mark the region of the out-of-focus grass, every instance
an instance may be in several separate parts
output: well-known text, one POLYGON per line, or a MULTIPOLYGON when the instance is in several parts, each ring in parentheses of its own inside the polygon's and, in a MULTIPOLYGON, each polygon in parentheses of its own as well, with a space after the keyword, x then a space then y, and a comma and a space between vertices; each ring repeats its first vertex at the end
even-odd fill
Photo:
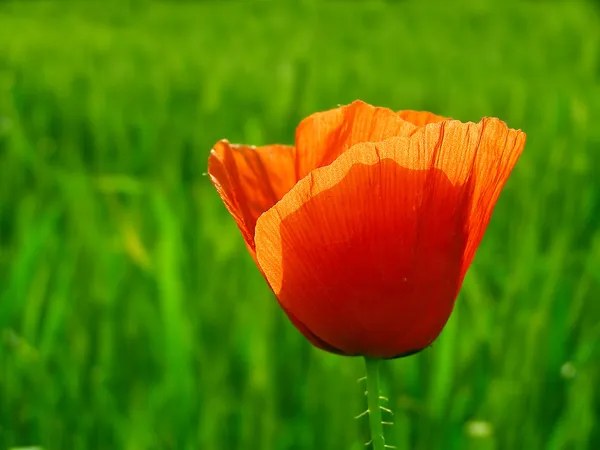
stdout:
POLYGON ((0 448, 38 446, 48 449, 360 449, 366 432, 353 417, 364 409, 362 389, 355 381, 363 372, 362 361, 315 351, 286 320, 249 257, 236 228, 204 174, 209 148, 220 138, 249 143, 292 142, 295 125, 305 115, 357 99, 398 109, 426 109, 467 121, 495 115, 528 133, 527 148, 507 185, 446 330, 433 347, 412 358, 387 362, 383 376, 395 418, 387 440, 402 449, 600 449, 600 126, 600 17, 592 3, 446 4, 421 6, 417 2, 304 4, 190 3, 122 5, 20 2, 0 4, 0 448))

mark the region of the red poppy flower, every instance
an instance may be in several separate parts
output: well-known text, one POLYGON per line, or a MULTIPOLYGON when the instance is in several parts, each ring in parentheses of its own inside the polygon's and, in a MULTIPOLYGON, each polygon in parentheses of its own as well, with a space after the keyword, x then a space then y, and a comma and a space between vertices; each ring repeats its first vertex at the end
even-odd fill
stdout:
POLYGON ((242 233, 250 253, 291 321, 315 346, 338 354, 390 358, 420 351, 432 343, 447 322, 466 271, 481 240, 501 190, 524 147, 525 135, 494 118, 484 118, 478 123, 464 123, 423 112, 406 111, 396 112, 357 101, 347 106, 309 116, 297 127, 295 146, 276 145, 253 147, 217 142, 208 160, 211 179, 242 233))

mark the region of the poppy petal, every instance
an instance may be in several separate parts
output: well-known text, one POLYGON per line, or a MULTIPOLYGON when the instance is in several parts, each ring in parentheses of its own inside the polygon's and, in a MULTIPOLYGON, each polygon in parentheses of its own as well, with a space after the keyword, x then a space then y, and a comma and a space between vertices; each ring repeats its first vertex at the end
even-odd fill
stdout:
POLYGON ((469 238, 465 251, 462 274, 464 276, 475 255, 477 249, 482 239, 501 191, 524 148, 526 140, 526 134, 518 130, 509 129, 501 120, 493 119, 484 119, 480 122, 481 130, 471 177, 474 188, 471 211, 469 218, 469 238))
POLYGON ((387 108, 374 107, 361 101, 356 101, 349 105, 323 112, 313 114, 302 121, 299 125, 296 132, 296 175, 298 180, 303 178, 314 169, 320 167, 331 164, 339 155, 354 145, 361 142, 378 142, 394 136, 408 136, 417 129, 414 125, 401 118, 399 114, 387 108))
POLYGON ((436 338, 448 319, 470 257, 468 248, 478 245, 493 206, 481 202, 494 202, 522 147, 521 133, 510 130, 499 120, 484 120, 478 124, 463 124, 457 121, 433 123, 415 132, 411 138, 392 138, 380 143, 364 143, 353 146, 330 165, 314 170, 259 219, 256 230, 257 262, 283 307, 321 340, 347 354, 377 357, 394 357, 424 348, 436 338))
POLYGON ((232 145, 226 139, 217 143, 212 150, 209 158, 208 171, 212 181, 227 208, 234 218, 253 257, 255 252, 254 239, 254 233, 256 222, 259 216, 270 208, 278 201, 294 186, 295 181, 293 156, 294 152, 292 147, 281 145, 273 145, 262 147, 254 147, 239 145, 232 145))
POLYGON ((392 357, 424 348, 439 334, 451 311, 457 290, 466 234, 464 227, 469 204, 464 185, 453 186, 442 171, 432 169, 435 141, 430 149, 418 148, 424 142, 414 142, 407 138, 393 138, 379 144, 367 143, 355 145, 329 166, 318 169, 302 180, 277 204, 260 218, 256 228, 257 260, 280 302, 318 337, 348 354, 360 354, 375 357, 392 357), (417 156, 416 161, 422 168, 410 168, 402 164, 410 154, 417 156))
POLYGON ((446 118, 429 112, 423 111, 406 110, 402 110, 397 113, 400 118, 409 122, 418 127, 422 127, 428 124, 434 123, 446 120, 450 120, 446 118))

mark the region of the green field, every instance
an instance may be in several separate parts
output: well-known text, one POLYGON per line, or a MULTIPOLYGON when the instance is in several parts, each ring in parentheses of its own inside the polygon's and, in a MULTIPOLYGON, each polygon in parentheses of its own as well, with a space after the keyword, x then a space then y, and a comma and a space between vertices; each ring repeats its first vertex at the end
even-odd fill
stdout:
POLYGON ((367 419, 354 419, 367 405, 357 379, 364 374, 363 360, 331 355, 313 348, 287 320, 249 256, 237 229, 205 173, 209 150, 218 139, 255 144, 292 143, 296 124, 306 115, 358 99, 395 109, 429 110, 465 121, 493 115, 528 133, 526 148, 505 189, 445 331, 432 347, 415 356, 386 362, 382 377, 396 425, 387 429, 387 442, 403 450, 595 450, 600 448, 600 41, 600 8, 597 2, 276 2, 141 3, 0 2, 0 450, 31 446, 47 450, 126 449, 360 450, 368 439, 367 419))

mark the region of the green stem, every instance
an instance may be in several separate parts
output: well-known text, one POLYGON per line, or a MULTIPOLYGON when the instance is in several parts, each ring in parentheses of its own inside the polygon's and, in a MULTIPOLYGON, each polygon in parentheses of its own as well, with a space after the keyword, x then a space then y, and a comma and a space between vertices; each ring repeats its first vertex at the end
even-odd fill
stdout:
POLYGON ((379 377, 379 370, 380 360, 378 359, 365 358, 367 376, 367 393, 369 417, 371 435, 372 449, 375 450, 385 450, 385 444, 383 432, 382 416, 380 406, 379 377))

